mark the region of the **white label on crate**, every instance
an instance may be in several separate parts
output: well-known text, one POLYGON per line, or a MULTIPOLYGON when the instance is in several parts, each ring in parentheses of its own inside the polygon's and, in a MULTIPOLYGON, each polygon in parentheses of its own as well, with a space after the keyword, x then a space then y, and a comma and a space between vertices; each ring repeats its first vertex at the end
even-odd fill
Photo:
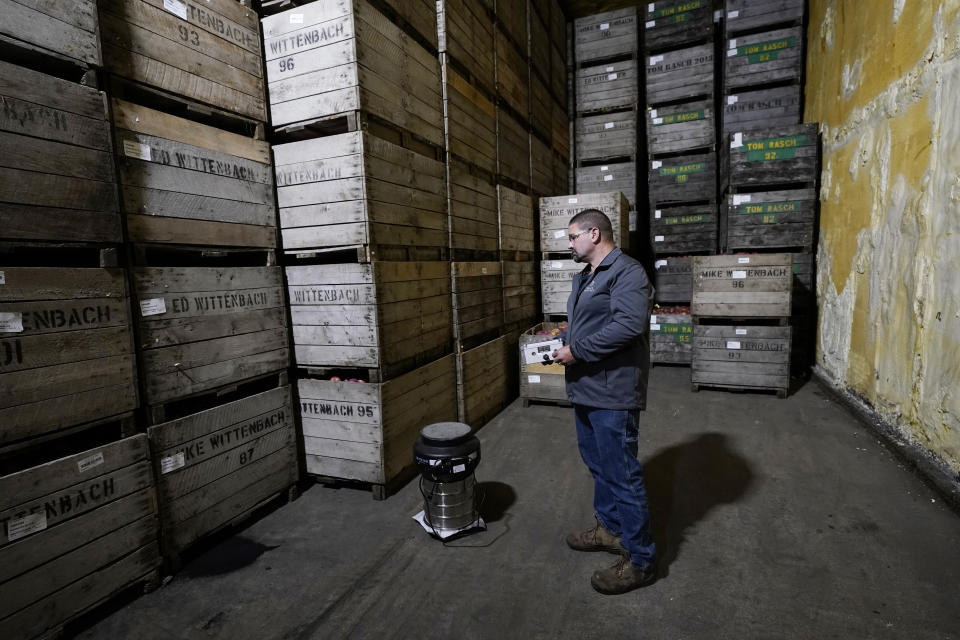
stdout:
POLYGON ((104 463, 104 457, 102 451, 82 459, 78 461, 78 472, 83 473, 104 463))
POLYGON ((745 279, 747 276, 747 272, 743 270, 733 270, 732 273, 732 278, 735 279, 745 279))
POLYGON ((608 30, 610 25, 608 24, 610 23, 601 23, 600 26, 600 30, 608 30))
POLYGON ((150 146, 141 144, 134 140, 124 140, 123 143, 124 153, 126 156, 148 161, 152 160, 150 146))
POLYGON ((608 171, 609 166, 607 165, 603 165, 605 166, 601 166, 600 170, 603 172, 604 171, 608 171))
POLYGON ((651 322, 650 329, 652 331, 659 331, 660 329, 660 324, 652 323, 651 322))
POLYGON ((653 124, 657 125, 662 123, 663 119, 659 117, 657 117, 652 119, 653 124))
POLYGON ((738 264, 749 264, 750 262, 750 258, 748 257, 738 257, 738 264))
POLYGON ((739 328, 735 330, 736 335, 747 335, 747 329, 739 329, 739 328))
POLYGON ((741 343, 738 341, 727 341, 726 344, 726 348, 728 349, 732 349, 737 350, 741 349, 741 343))
POLYGON ((747 194, 739 195, 735 194, 733 197, 733 205, 738 206, 743 203, 747 202, 751 202, 751 195, 747 194))
POLYGON ((667 266, 668 262, 667 260, 657 260, 655 263, 655 268, 658 269, 663 266, 667 266))
POLYGON ((635 211, 630 211, 628 214, 628 229, 632 232, 637 230, 637 215, 635 211))
POLYGON ((609 73, 607 79, 610 80, 616 80, 618 76, 618 74, 616 73, 609 73))
POLYGON ((654 215, 655 219, 660 219, 662 214, 661 210, 655 210, 654 215))
POLYGON ((166 313, 165 299, 161 298, 155 299, 140 300, 141 315, 145 317, 149 316, 158 315, 166 313))
POLYGON ((5 283, 5 273, 2 271, 0 271, 0 285, 4 285, 5 283))
POLYGON ((653 56, 649 58, 649 65, 651 66, 655 65, 663 60, 663 56, 661 55, 657 55, 659 56, 653 56))
POLYGON ((650 109, 649 112, 651 118, 656 118, 658 117, 658 113, 657 109, 650 109))
POLYGON ((737 40, 735 39, 729 39, 728 49, 736 49, 737 47, 737 40))
POLYGON ((459 465, 454 465, 452 469, 454 473, 459 473, 465 471, 466 467, 466 465, 462 464, 457 464, 459 465))
POLYGON ((7 540, 11 542, 47 528, 46 512, 43 511, 38 513, 30 514, 20 518, 12 519, 8 522, 7 529, 7 540))
POLYGON ((727 57, 732 57, 736 56, 737 52, 737 49, 728 49, 727 53, 727 57))
POLYGON ((576 198, 568 198, 568 204, 576 204, 578 203, 578 199, 576 198))
POLYGON ((303 24, 304 20, 304 14, 300 13, 295 13, 290 15, 290 24, 303 24))
POLYGON ((730 144, 730 148, 738 148, 742 146, 742 132, 738 132, 733 134, 732 140, 730 144))
POLYGON ((559 269, 563 268, 563 263, 559 261, 555 261, 551 262, 551 268, 555 269, 559 269))
POLYGON ((655 27, 656 23, 655 21, 651 20, 652 21, 647 21, 645 24, 645 28, 649 29, 655 27))
POLYGON ((654 170, 658 169, 662 166, 662 162, 660 161, 652 161, 651 164, 651 168, 654 170))
POLYGON ((488 270, 489 269, 485 266, 482 266, 481 269, 481 273, 483 274, 487 274, 488 270))
POLYGON ((604 175, 603 180, 606 181, 612 181, 614 178, 615 177, 611 174, 606 174, 608 175, 604 175))
POLYGON ((658 316, 655 314, 651 314, 650 319, 651 324, 653 324, 657 323, 658 320, 658 316))
POLYGON ((187 5, 179 0, 163 0, 163 6, 165 10, 176 15, 182 19, 187 21, 187 5))
POLYGON ((22 316, 22 312, 0 312, 0 333, 19 333, 23 331, 22 316))
POLYGON ((161 473, 166 474, 185 466, 185 453, 181 451, 173 456, 166 457, 161 459, 161 473))
POLYGON ((713 22, 718 22, 722 18, 723 12, 722 10, 716 10, 718 11, 714 11, 713 18, 713 22))
POLYGON ((558 239, 563 237, 568 234, 566 230, 559 230, 554 232, 554 238, 558 239))
POLYGON ((606 72, 613 72, 615 69, 615 67, 613 66, 607 66, 606 68, 606 72))
POLYGON ((604 124, 604 129, 610 129, 614 128, 615 124, 616 123, 610 122, 608 122, 604 124))
POLYGON ((739 10, 731 10, 727 12, 727 18, 729 19, 733 19, 738 17, 739 15, 739 10))
POLYGON ((736 104, 738 101, 738 96, 736 95, 731 95, 727 96, 727 104, 730 105, 736 104))
POLYGON ((541 380, 539 375, 529 375, 528 378, 528 382, 534 384, 538 384, 542 381, 541 380))
POLYGON ((651 13, 655 10, 655 3, 649 3, 648 6, 648 12, 652 12, 651 13))
POLYGON ((658 235, 654 237, 654 241, 657 242, 663 242, 664 240, 664 236, 660 235, 658 235))

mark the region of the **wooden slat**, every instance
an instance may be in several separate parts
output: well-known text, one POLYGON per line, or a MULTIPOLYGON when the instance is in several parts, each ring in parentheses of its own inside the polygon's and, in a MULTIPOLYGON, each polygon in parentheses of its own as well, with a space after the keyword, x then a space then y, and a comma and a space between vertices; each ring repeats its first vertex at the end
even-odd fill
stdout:
POLYGON ((646 57, 646 97, 648 105, 656 105, 685 98, 712 95, 714 90, 714 47, 713 43, 661 53, 646 57))
POLYGON ((61 3, 26 0, 0 0, 0 13, 3 17, 0 27, 0 33, 81 62, 96 66, 101 65, 100 37, 97 22, 97 8, 94 0, 79 0, 68 7, 61 3))

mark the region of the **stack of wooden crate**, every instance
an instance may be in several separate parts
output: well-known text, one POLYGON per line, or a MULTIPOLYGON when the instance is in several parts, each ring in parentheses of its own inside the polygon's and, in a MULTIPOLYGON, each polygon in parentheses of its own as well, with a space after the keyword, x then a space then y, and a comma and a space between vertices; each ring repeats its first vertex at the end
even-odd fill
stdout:
POLYGON ((693 327, 690 305, 692 297, 692 278, 691 271, 693 256, 681 256, 655 259, 654 266, 655 305, 650 320, 650 356, 652 364, 690 364, 692 359, 692 339, 693 327))
POLYGON ((631 7, 578 18, 574 23, 574 51, 576 86, 575 140, 576 160, 574 192, 581 194, 620 191, 626 196, 630 206, 631 230, 637 229, 637 113, 639 102, 639 74, 637 54, 639 49, 638 7, 631 7))
POLYGON ((0 148, 0 362, 0 572, 0 636, 12 638, 53 635, 67 622, 119 592, 138 584, 157 584, 159 561, 154 481, 144 436, 135 436, 134 410, 139 406, 128 285, 122 265, 122 232, 106 95, 95 87, 102 56, 96 5, 92 0, 69 3, 28 3, 5 0, 0 3, 0 148))
MULTIPOLYGON (((394 480, 413 467, 412 445, 424 424, 457 418, 455 358, 451 353, 451 287, 443 87, 436 42, 390 11, 412 3, 379 4, 358 0, 346 2, 312 2, 263 18, 270 107, 273 117, 274 156, 284 260, 290 307, 307 473, 317 476, 369 482, 376 497, 383 497, 394 480)), ((476 233, 457 236, 479 242, 491 234, 476 233)), ((471 106, 469 95, 457 104, 465 113, 471 106)), ((430 32, 437 34, 437 14, 433 11, 430 32)), ((475 162, 491 151, 476 147, 475 162)))
POLYGON ((689 254, 711 254, 717 251, 718 215, 716 186, 717 166, 716 125, 714 102, 714 28, 712 4, 704 2, 687 2, 679 0, 662 0, 647 5, 644 39, 646 58, 646 118, 650 239, 656 258, 689 254))
POLYGON ((698 256, 693 258, 693 282, 692 305, 693 321, 692 389, 697 392, 702 386, 744 390, 773 390, 781 399, 787 396, 790 380, 791 328, 789 324, 793 278, 793 257, 789 253, 744 255, 698 256))
POLYGON ((267 115, 259 19, 253 10, 230 0, 209 0, 201 5, 187 1, 112 0, 99 2, 120 186, 120 203, 127 225, 133 294, 139 308, 136 331, 141 387, 154 468, 158 479, 162 551, 170 567, 177 567, 183 549, 252 513, 259 504, 288 492, 298 478, 292 398, 286 372, 289 365, 288 326, 281 271, 276 264, 277 231, 274 181, 269 146, 264 138, 267 115))

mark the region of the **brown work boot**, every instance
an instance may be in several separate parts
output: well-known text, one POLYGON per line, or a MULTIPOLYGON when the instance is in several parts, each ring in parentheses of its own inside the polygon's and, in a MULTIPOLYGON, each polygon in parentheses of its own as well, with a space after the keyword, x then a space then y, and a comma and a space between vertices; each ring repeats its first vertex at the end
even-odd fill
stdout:
POLYGON ((602 526, 597 520, 595 526, 582 532, 568 534, 566 541, 569 547, 575 550, 582 551, 604 551, 620 555, 628 555, 626 549, 622 546, 620 537, 612 534, 602 526))
POLYGON ((631 562, 628 556, 624 556, 607 569, 596 571, 591 578, 591 583, 594 589, 600 593, 609 595, 620 594, 651 584, 656 580, 656 573, 654 565, 645 569, 631 562))

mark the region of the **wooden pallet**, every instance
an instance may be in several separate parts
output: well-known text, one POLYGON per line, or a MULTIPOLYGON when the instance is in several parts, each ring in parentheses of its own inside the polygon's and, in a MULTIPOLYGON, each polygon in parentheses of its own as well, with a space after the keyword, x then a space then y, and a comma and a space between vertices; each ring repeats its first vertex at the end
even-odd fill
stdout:
POLYGON ((338 3, 313 3, 264 18, 263 28, 270 110, 275 127, 358 110, 369 112, 419 136, 438 146, 443 146, 441 78, 438 59, 416 41, 407 37, 403 29, 365 0, 338 3))
POLYGON ((553 252, 569 254, 568 243, 568 227, 570 219, 579 212, 589 208, 595 208, 607 215, 612 225, 617 246, 624 248, 629 248, 629 230, 628 214, 630 206, 625 196, 619 192, 579 194, 540 198, 540 251, 545 252, 553 252))
POLYGON ((302 367, 362 367, 380 370, 380 381, 407 372, 451 351, 451 291, 450 264, 442 262, 379 262, 370 264, 336 264, 290 267, 286 270, 296 363, 302 367))
MULTIPOLYGON (((115 170, 112 162, 110 132, 104 94, 95 89, 19 66, 0 61, 0 99, 5 107, 0 112, 0 145, 6 150, 18 150, 0 154, 0 239, 17 242, 48 241, 120 243, 121 237, 115 170)), ((16 2, 6 2, 13 7, 24 7, 16 2)))
POLYGON ((393 379, 378 383, 339 382, 315 379, 299 379, 298 384, 307 473, 316 476, 361 481, 372 485, 375 498, 382 499, 388 492, 392 482, 410 469, 413 463, 412 446, 423 426, 436 422, 457 420, 456 369, 454 355, 448 355, 393 379))
POLYGON ((77 453, 0 477, 0 516, 6 534, 0 545, 0 587, 5 595, 0 605, 0 634, 6 638, 31 638, 55 632, 69 621, 136 584, 153 588, 159 585, 156 498, 146 435, 138 435, 77 453))

